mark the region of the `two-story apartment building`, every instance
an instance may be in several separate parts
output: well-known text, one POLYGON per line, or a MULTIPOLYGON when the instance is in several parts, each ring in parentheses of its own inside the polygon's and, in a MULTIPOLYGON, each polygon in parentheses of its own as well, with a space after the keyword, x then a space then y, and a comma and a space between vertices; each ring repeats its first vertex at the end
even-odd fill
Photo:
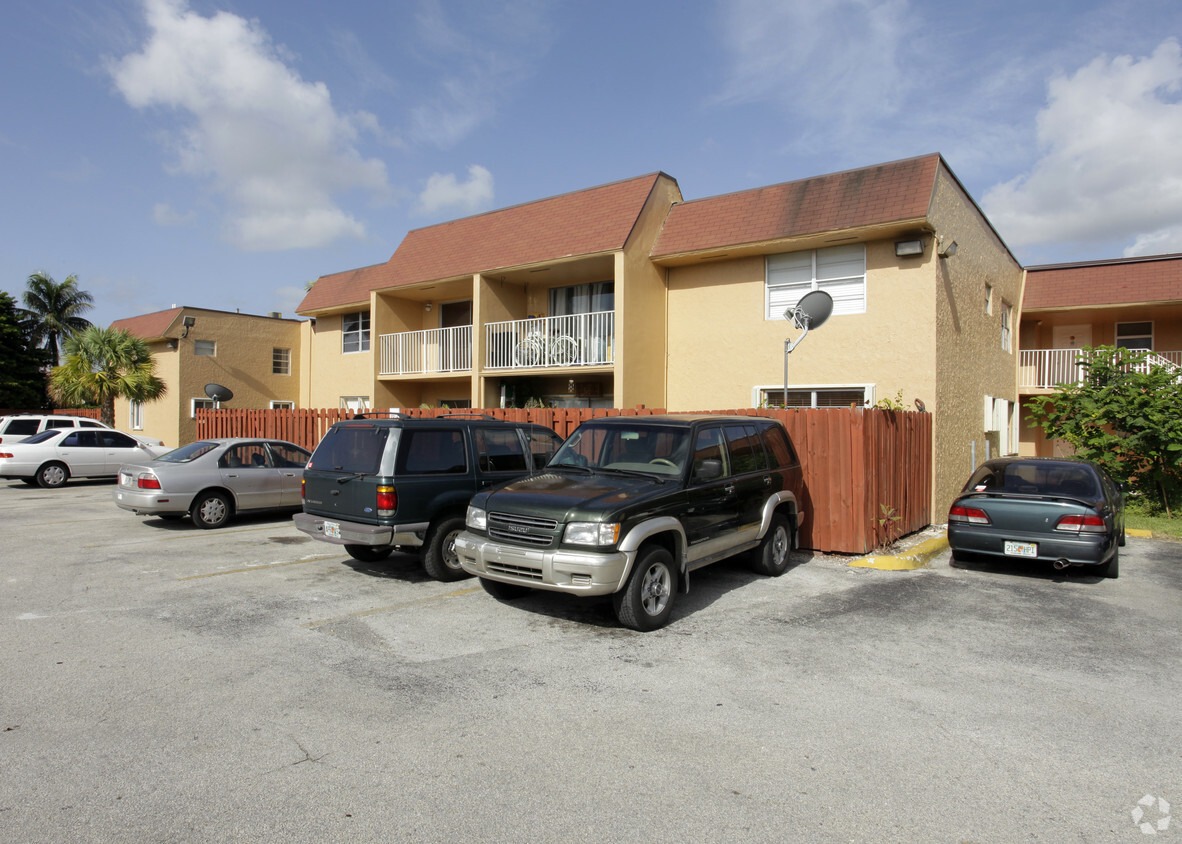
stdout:
POLYGON ((226 386, 234 393, 234 406, 251 408, 307 406, 300 392, 306 363, 300 357, 307 344, 301 337, 310 327, 300 321, 272 316, 259 316, 182 306, 116 321, 110 328, 122 329, 145 340, 155 360, 157 375, 166 383, 167 393, 159 400, 143 404, 117 399, 115 409, 117 426, 162 439, 167 445, 180 446, 196 439, 196 409, 216 405, 204 390, 207 383, 226 386))
POLYGON ((584 406, 663 407, 673 411, 773 404, 863 406, 897 398, 934 414, 935 453, 934 504, 939 511, 990 447, 1008 450, 1017 428, 1014 316, 1022 294, 1023 270, 940 156, 936 154, 684 203, 674 179, 660 172, 408 232, 389 262, 319 278, 297 311, 316 320, 308 338, 308 398, 310 406, 520 406, 531 400, 584 406), (795 332, 783 314, 814 288, 834 296, 833 318, 790 354, 786 386, 784 340, 795 332))
POLYGON ((1163 255, 1028 267, 1020 328, 1019 390, 1022 402, 1021 454, 1048 456, 1063 448, 1045 438, 1041 430, 1030 425, 1024 405, 1030 397, 1050 394, 1058 384, 1075 382, 1081 375, 1077 364, 1079 349, 1086 346, 1114 346, 1153 351, 1157 361, 1182 367, 1182 254, 1163 255))

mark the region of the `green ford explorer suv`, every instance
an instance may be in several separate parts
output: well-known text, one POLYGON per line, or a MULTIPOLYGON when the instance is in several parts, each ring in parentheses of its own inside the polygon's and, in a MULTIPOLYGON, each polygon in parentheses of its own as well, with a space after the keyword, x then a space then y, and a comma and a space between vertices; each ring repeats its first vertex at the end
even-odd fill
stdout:
POLYGON ((303 511, 293 517, 296 527, 316 539, 340 545, 355 559, 372 563, 387 558, 395 548, 421 548, 424 568, 430 577, 446 581, 466 577, 453 552, 454 538, 462 531, 467 503, 477 490, 541 470, 562 442, 550 428, 532 424, 505 422, 474 414, 455 414, 434 418, 361 418, 335 423, 317 446, 303 473, 303 511))
POLYGON ((455 551, 464 570, 479 577, 485 590, 502 601, 520 597, 535 588, 587 596, 610 595, 620 624, 643 632, 659 628, 669 621, 676 594, 688 591, 690 571, 747 550, 757 571, 775 576, 786 572, 803 516, 801 467, 784 427, 775 420, 757 417, 677 415, 599 418, 581 424, 552 459, 543 473, 476 494, 467 509, 466 530, 455 540, 455 551))

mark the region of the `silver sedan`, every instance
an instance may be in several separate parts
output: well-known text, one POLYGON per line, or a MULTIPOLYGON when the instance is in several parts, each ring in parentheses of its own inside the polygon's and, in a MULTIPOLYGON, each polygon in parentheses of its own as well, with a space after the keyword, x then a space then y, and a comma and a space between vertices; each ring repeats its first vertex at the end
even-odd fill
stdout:
POLYGON ((21 480, 27 484, 50 488, 62 487, 71 477, 93 478, 114 476, 124 462, 149 460, 168 451, 160 440, 133 436, 113 429, 97 428, 57 428, 40 432, 17 443, 0 445, 0 478, 21 480))
POLYGON ((291 442, 250 438, 222 438, 197 441, 144 463, 129 463, 121 467, 113 496, 116 506, 140 515, 152 515, 164 518, 189 518, 200 528, 223 527, 237 512, 278 508, 297 508, 301 506, 301 481, 310 452, 291 442))

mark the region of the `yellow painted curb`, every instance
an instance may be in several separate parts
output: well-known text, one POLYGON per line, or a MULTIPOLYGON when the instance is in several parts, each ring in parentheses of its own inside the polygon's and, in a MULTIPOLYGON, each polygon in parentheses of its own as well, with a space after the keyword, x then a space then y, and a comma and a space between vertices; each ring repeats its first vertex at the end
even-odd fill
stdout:
POLYGON ((926 567, 930 560, 949 548, 946 534, 925 541, 915 546, 904 553, 897 555, 869 556, 852 561, 849 566, 891 571, 899 571, 912 570, 926 567))
POLYGON ((1141 529, 1130 529, 1125 530, 1126 535, 1141 538, 1152 538, 1152 531, 1141 529))

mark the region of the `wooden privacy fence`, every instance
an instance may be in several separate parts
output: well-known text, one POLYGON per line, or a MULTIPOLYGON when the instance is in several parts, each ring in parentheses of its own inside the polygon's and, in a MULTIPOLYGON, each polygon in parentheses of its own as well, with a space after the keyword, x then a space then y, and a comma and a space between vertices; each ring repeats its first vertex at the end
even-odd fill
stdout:
MULTIPOLYGON (((704 411, 713 414, 761 416, 778 419, 784 424, 800 456, 804 480, 803 523, 800 538, 801 547, 834 553, 862 554, 930 524, 932 489, 932 414, 878 409, 842 408, 814 409, 760 409, 704 411)), ((197 438, 241 436, 282 438, 313 449, 334 422, 355 417, 355 411, 340 409, 255 410, 222 408, 197 410, 197 438)), ((605 409, 530 408, 472 410, 498 419, 546 425, 565 438, 587 418, 663 414, 664 409, 605 409)), ((407 409, 399 411, 409 416, 432 418, 458 412, 444 409, 407 409)))

